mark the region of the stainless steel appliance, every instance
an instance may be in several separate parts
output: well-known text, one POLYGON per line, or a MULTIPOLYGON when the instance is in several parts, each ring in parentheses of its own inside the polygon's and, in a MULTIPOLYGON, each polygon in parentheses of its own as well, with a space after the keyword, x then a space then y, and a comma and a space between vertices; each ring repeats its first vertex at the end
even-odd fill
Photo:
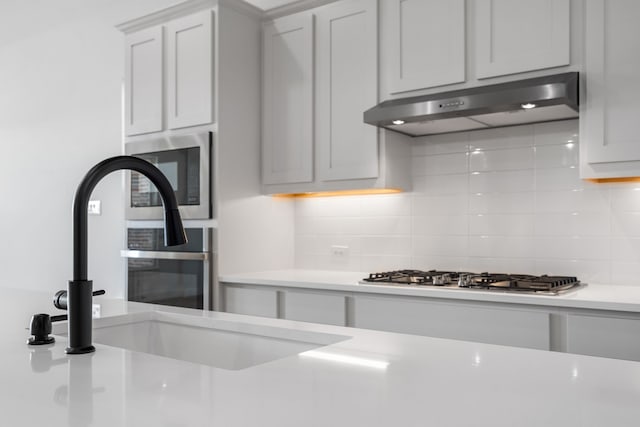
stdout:
MULTIPOLYGON (((213 214, 212 179, 212 132, 202 132, 192 134, 148 139, 125 144, 125 153, 149 161, 162 171, 173 187, 180 210, 183 219, 211 219, 213 214)), ((126 194, 127 205, 126 212, 126 218, 132 220, 154 220, 163 218, 162 202, 156 189, 146 177, 136 172, 130 172, 127 177, 126 194)))
POLYGON ((169 248, 164 246, 164 230, 160 228, 127 228, 127 250, 120 251, 123 258, 127 258, 127 299, 131 301, 201 309, 212 309, 217 286, 215 230, 211 228, 184 228, 188 239, 186 244, 169 248))
POLYGON ((465 289, 491 291, 523 293, 532 293, 548 295, 556 295, 579 289, 586 286, 575 277, 569 276, 554 276, 544 275, 538 276, 521 274, 483 273, 458 272, 431 270, 427 271, 415 270, 398 270, 380 273, 371 273, 368 278, 364 278, 360 283, 365 284, 392 285, 399 285, 425 287, 427 286, 444 287, 448 289, 465 289))
POLYGON ((385 101, 364 112, 364 122, 412 136, 416 136, 522 124, 567 119, 578 117, 578 86, 579 76, 577 72, 566 73, 479 87, 385 101))

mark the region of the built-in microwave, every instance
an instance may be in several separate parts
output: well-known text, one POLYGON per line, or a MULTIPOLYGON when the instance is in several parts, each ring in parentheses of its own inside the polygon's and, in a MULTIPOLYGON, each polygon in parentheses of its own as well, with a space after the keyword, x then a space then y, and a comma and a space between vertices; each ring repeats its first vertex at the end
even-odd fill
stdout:
MULTIPOLYGON (((201 132, 192 134, 173 136, 166 136, 125 143, 125 153, 149 161, 161 170, 173 186, 183 219, 208 219, 213 217, 212 176, 212 132, 201 132)), ((127 174, 126 195, 126 219, 131 220, 154 220, 163 218, 162 200, 154 185, 144 175, 130 170, 127 174)))

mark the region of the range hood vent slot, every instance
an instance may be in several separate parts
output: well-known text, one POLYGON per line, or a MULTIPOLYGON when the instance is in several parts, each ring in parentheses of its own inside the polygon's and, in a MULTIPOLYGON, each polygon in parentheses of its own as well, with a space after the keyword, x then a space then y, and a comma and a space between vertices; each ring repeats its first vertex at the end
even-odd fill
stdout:
POLYGON ((578 72, 566 73, 486 86, 414 97, 385 101, 364 112, 364 122, 411 136, 417 136, 514 125, 578 118, 578 72))

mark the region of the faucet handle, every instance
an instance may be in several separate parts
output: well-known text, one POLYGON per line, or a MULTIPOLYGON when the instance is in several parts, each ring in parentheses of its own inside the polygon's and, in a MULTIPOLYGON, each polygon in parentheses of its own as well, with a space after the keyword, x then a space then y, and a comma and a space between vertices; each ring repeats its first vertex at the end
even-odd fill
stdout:
MULTIPOLYGON (((59 290, 54 296, 53 303, 56 308, 64 310, 67 310, 68 305, 67 304, 67 290, 59 290)), ((105 290, 97 290, 92 292, 93 296, 103 295, 106 293, 105 290)))

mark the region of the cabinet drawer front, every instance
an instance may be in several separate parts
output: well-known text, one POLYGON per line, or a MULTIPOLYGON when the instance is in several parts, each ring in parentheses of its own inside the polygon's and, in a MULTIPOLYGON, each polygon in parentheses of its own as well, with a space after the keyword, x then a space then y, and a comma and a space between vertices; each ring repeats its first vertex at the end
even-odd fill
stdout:
POLYGON ((548 313, 494 308, 484 308, 471 306, 409 300, 369 297, 357 297, 355 301, 355 327, 435 337, 546 350, 550 350, 550 321, 548 313))
POLYGON ((628 360, 640 361, 640 319, 629 319, 569 314, 567 322, 567 352, 581 354, 628 360))
POLYGON ((257 289, 223 286, 224 310, 226 312, 249 315, 276 318, 278 317, 277 300, 277 291, 266 289, 257 289))
POLYGON ((213 12, 209 10, 172 21, 167 25, 168 47, 168 85, 168 124, 171 129, 210 123, 213 121, 213 31, 213 12))
POLYGON ((346 300, 345 296, 315 293, 287 291, 284 296, 284 303, 283 314, 286 319, 342 326, 346 326, 346 300))
POLYGON ((163 28, 158 26, 127 35, 125 40, 125 135, 133 135, 161 131, 163 127, 162 91, 163 81, 163 28))

